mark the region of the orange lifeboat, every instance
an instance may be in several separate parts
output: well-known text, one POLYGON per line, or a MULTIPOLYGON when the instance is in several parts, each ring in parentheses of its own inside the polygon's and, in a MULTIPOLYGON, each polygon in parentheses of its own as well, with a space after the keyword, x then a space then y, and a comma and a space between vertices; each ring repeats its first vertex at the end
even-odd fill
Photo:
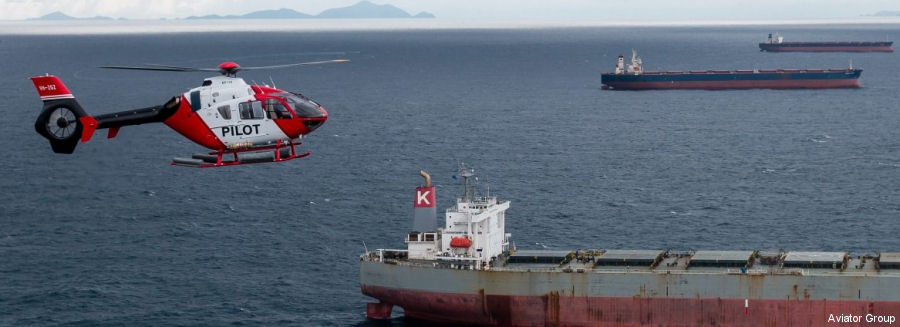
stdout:
POLYGON ((453 237, 450 242, 450 246, 454 248, 468 248, 472 245, 472 241, 469 238, 465 237, 453 237))

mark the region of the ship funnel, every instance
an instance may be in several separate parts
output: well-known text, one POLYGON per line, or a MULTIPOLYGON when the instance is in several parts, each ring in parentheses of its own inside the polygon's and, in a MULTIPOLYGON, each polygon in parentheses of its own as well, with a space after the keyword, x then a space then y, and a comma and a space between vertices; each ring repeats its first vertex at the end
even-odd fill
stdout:
POLYGON ((435 189, 431 182, 431 176, 425 171, 421 169, 420 173, 425 179, 425 185, 416 188, 416 195, 414 205, 414 210, 413 231, 426 232, 435 231, 437 227, 435 197, 435 189))

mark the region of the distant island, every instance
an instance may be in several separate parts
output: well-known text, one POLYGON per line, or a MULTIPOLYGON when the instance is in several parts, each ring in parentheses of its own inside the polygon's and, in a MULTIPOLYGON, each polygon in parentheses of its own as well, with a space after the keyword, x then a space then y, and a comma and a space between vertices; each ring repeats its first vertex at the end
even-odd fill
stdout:
POLYGON ((315 17, 318 18, 436 18, 433 14, 426 12, 421 12, 415 15, 412 15, 405 11, 390 4, 378 5, 368 1, 362 1, 354 5, 346 7, 336 8, 325 10, 315 17))
MULTIPOLYGON (((387 18, 391 19, 396 18, 435 18, 435 15, 427 12, 423 12, 413 15, 395 6, 388 4, 379 5, 368 1, 362 1, 351 6, 328 9, 316 15, 312 15, 285 8, 274 10, 266 10, 256 11, 241 15, 215 15, 191 16, 184 18, 189 20, 206 19, 383 19, 387 18)), ((36 18, 32 18, 28 20, 52 20, 56 21, 65 20, 113 20, 113 18, 100 16, 89 18, 78 18, 67 15, 61 12, 55 12, 36 18)))
POLYGON ((57 12, 50 13, 37 18, 31 18, 27 20, 39 20, 52 21, 75 20, 113 20, 113 18, 109 17, 102 16, 98 16, 86 18, 78 18, 67 15, 61 12, 57 11, 57 12))
POLYGON ((276 10, 267 10, 257 11, 242 15, 227 15, 223 16, 219 15, 191 16, 184 18, 189 20, 200 19, 299 19, 314 18, 315 16, 303 13, 290 9, 283 8, 276 10))

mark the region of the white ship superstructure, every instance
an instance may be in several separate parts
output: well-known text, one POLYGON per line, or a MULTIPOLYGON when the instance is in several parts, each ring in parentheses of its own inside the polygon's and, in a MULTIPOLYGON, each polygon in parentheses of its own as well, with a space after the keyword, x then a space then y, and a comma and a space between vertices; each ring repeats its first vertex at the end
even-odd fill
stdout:
MULTIPOLYGON (((468 269, 490 269, 492 262, 509 249, 509 234, 505 233, 505 212, 509 207, 509 201, 501 201, 491 195, 479 196, 476 192, 477 180, 474 176, 474 170, 469 168, 461 168, 456 176, 464 180, 465 190, 462 196, 456 199, 456 204, 445 211, 445 227, 432 231, 411 231, 406 238, 409 259, 431 260, 448 265, 453 268, 468 269)), ((418 189, 416 208, 427 208, 428 195, 433 195, 434 188, 430 186, 430 182, 426 182, 426 186, 418 189), (433 192, 428 194, 423 192, 433 192)), ((416 220, 426 220, 430 217, 423 217, 417 213, 416 220)), ((435 205, 432 197, 431 206, 435 205)), ((413 225, 419 225, 417 221, 413 225)))

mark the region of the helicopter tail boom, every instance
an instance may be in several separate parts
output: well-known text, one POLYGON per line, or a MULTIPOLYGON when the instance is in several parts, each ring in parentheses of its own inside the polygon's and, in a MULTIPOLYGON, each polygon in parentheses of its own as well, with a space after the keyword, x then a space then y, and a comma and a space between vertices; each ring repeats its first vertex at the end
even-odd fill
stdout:
POLYGON ((67 88, 58 77, 51 75, 32 77, 32 81, 44 105, 42 110, 35 123, 35 129, 39 134, 48 139, 54 152, 72 154, 79 141, 86 142, 90 140, 97 129, 109 129, 108 138, 114 138, 122 126, 138 125, 147 123, 162 122, 174 114, 180 103, 180 97, 174 97, 164 105, 149 107, 93 116, 87 114, 67 88))

